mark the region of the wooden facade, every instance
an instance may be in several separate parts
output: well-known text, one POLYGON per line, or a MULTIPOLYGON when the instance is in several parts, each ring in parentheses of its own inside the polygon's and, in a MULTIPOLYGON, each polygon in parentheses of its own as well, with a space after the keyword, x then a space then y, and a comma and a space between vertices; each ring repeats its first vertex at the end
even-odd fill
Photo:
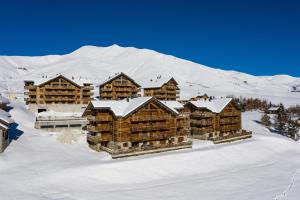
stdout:
POLYGON ((5 150, 9 143, 8 127, 6 125, 2 124, 1 120, 0 123, 0 153, 1 153, 5 150))
POLYGON ((8 106, 9 100, 8 99, 0 94, 0 109, 5 110, 7 109, 7 104, 8 106))
POLYGON ((204 100, 192 101, 185 104, 184 112, 190 113, 190 118, 191 136, 198 139, 211 140, 215 141, 224 139, 225 138, 235 137, 239 137, 244 135, 252 137, 250 134, 242 130, 241 117, 241 111, 234 101, 229 99, 222 99, 220 100, 204 100))
MULTIPOLYGON (((118 157, 133 155, 143 154, 147 152, 156 152, 191 147, 191 142, 188 140, 189 128, 186 117, 169 108, 155 98, 151 97, 151 98, 142 97, 129 100, 128 107, 133 108, 128 114, 121 116, 115 113, 112 109, 105 106, 98 106, 91 101, 83 115, 87 117, 89 124, 87 128, 89 132, 87 139, 90 147, 98 151, 103 150, 111 153, 113 158, 118 157), (132 105, 140 99, 142 98, 145 100, 136 107, 132 105)), ((123 107, 127 104, 123 99, 123 107)))
POLYGON ((126 98, 131 98, 138 97, 138 93, 140 92, 140 88, 141 86, 135 82, 135 81, 125 74, 121 73, 109 79, 103 83, 99 85, 99 91, 100 99, 103 100, 120 100, 126 98))
POLYGON ((0 153, 4 151, 7 147, 9 144, 9 127, 12 122, 13 124, 13 120, 10 118, 9 117, 7 113, 5 114, 4 114, 5 112, 1 110, 0 115, 0 153))
POLYGON ((91 83, 84 83, 80 85, 69 79, 61 75, 37 85, 34 84, 34 81, 25 81, 24 89, 25 89, 24 95, 24 99, 27 104, 88 104, 92 100, 93 92, 93 87, 91 83))
POLYGON ((150 86, 143 87, 144 92, 144 96, 153 96, 157 98, 159 100, 175 100, 178 98, 179 98, 180 91, 178 87, 178 84, 173 77, 171 79, 164 83, 163 83, 160 85, 151 86, 151 83, 150 86))

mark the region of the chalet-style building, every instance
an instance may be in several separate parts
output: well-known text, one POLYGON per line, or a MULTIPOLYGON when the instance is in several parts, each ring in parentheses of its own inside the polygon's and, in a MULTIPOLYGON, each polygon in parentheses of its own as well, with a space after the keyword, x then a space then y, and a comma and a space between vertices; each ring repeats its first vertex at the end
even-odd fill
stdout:
POLYGON ((140 87, 142 87, 131 78, 125 74, 123 73, 119 73, 105 81, 99 85, 99 96, 101 100, 120 100, 126 98, 131 98, 138 97, 138 93, 140 92, 140 87))
POLYGON ((10 124, 14 122, 10 117, 10 115, 6 112, 0 109, 0 153, 1 153, 6 149, 9 144, 9 128, 10 124))
POLYGON ((271 107, 267 109, 266 113, 269 114, 278 114, 280 107, 278 106, 271 106, 271 107))
POLYGON ((191 101, 185 104, 185 108, 184 112, 190 113, 190 118, 191 136, 194 138, 214 141, 216 143, 226 142, 235 140, 249 138, 252 134, 242 130, 241 117, 241 110, 231 98, 222 98, 220 99, 204 99, 196 101, 191 101))
POLYGON ((24 95, 24 99, 27 104, 88 104, 88 102, 92 100, 93 92, 92 93, 93 87, 91 83, 83 83, 79 81, 71 80, 64 76, 60 75, 56 77, 46 81, 42 80, 36 81, 37 83, 33 81, 25 81, 24 89, 25 89, 24 95))
POLYGON ((143 85, 143 90, 144 96, 153 96, 157 98, 159 100, 177 100, 175 99, 179 98, 180 90, 177 83, 174 78, 166 79, 164 79, 160 76, 155 79, 151 79, 149 82, 145 82, 143 85))
POLYGON ((120 100, 120 101, 91 101, 83 114, 83 116, 87 117, 89 124, 87 128, 89 132, 87 139, 90 147, 98 151, 103 150, 109 152, 112 156, 114 158, 151 153, 166 151, 191 147, 191 143, 188 138, 189 131, 187 122, 185 117, 182 115, 173 107, 168 106, 168 103, 159 101, 154 97, 139 97, 137 98, 120 100))
POLYGON ((209 96, 206 94, 202 95, 200 95, 190 98, 190 101, 195 101, 204 99, 205 100, 209 99, 209 96))
POLYGON ((6 110, 7 108, 8 103, 9 105, 9 100, 5 97, 0 94, 0 109, 6 110))

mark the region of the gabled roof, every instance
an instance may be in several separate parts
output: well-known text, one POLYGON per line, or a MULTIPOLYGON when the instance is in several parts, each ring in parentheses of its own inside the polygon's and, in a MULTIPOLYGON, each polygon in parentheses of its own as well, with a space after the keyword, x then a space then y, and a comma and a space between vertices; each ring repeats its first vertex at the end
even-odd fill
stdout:
MULTIPOLYGON (((85 84, 92 84, 88 81, 83 81, 78 79, 72 80, 63 75, 58 75, 54 77, 49 79, 43 78, 34 79, 35 85, 40 86, 41 86, 50 82, 56 79, 57 78, 62 78, 70 82, 78 87, 82 87, 85 84)), ((30 82, 34 80, 25 80, 25 82, 31 81, 30 82)))
POLYGON ((276 111, 281 107, 277 106, 273 106, 268 109, 270 111, 276 111))
POLYGON ((179 110, 184 108, 183 104, 179 103, 181 102, 175 101, 165 101, 161 100, 162 103, 169 107, 173 109, 178 113, 178 109, 179 110))
POLYGON ((0 122, 0 128, 7 130, 8 130, 8 126, 5 125, 1 123, 1 120, 0 122))
MULTIPOLYGON (((137 97, 139 98, 128 99, 130 100, 125 99, 117 101, 115 100, 111 100, 91 101, 89 104, 86 110, 91 106, 95 109, 107 109, 111 110, 114 114, 115 116, 126 117, 132 114, 140 108, 147 103, 151 101, 155 101, 156 102, 174 114, 179 114, 176 110, 171 107, 169 107, 158 100, 154 97, 137 97)), ((82 114, 85 115, 85 112, 82 114)))
POLYGON ((9 124, 14 123, 14 119, 13 121, 8 115, 4 113, 0 113, 0 123, 3 122, 8 125, 9 124))
POLYGON ((223 110, 232 100, 232 98, 219 98, 221 99, 216 99, 208 100, 202 99, 195 101, 191 101, 186 104, 188 104, 189 103, 193 105, 198 108, 205 108, 215 113, 219 113, 223 111, 223 110))
POLYGON ((172 77, 165 77, 161 76, 159 77, 158 77, 154 79, 150 79, 146 81, 145 80, 142 84, 142 88, 159 88, 161 87, 165 84, 172 80, 178 85, 178 84, 174 78, 172 77))
POLYGON ((141 87, 140 85, 127 75, 125 73, 121 72, 122 73, 118 73, 111 77, 110 77, 106 80, 100 84, 99 83, 99 87, 100 87, 114 80, 115 79, 116 79, 121 76, 124 76, 125 77, 134 83, 137 87, 141 87))

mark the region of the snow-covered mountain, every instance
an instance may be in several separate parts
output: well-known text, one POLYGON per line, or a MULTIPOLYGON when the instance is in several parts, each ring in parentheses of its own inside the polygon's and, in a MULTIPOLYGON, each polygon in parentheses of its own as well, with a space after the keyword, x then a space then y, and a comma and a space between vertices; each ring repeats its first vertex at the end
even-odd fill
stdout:
POLYGON ((146 80, 154 79, 160 75, 163 77, 174 77, 178 82, 181 88, 181 98, 187 98, 196 95, 206 93, 210 95, 223 96, 232 94, 237 95, 257 97, 269 99, 276 103, 283 102, 287 104, 295 104, 300 103, 300 93, 293 92, 293 86, 300 85, 300 78, 297 78, 285 75, 269 76, 254 76, 247 74, 234 71, 228 71, 212 68, 172 56, 163 54, 147 49, 139 49, 131 47, 121 47, 117 45, 113 45, 108 47, 84 46, 69 54, 63 55, 56 55, 33 57, 11 56, 0 56, 0 91, 22 93, 23 87, 23 79, 29 79, 40 78, 45 74, 47 77, 54 76, 59 73, 64 75, 73 76, 76 78, 87 79, 96 83, 101 82, 110 75, 119 72, 124 72, 141 83, 146 80))

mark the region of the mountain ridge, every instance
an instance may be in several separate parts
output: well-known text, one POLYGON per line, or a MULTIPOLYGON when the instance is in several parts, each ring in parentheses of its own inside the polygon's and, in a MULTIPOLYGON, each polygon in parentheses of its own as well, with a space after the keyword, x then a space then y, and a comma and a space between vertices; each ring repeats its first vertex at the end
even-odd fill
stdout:
POLYGON ((0 90, 9 90, 22 91, 22 83, 24 79, 33 79, 42 77, 44 75, 53 76, 57 74, 67 75, 90 80, 95 83, 99 83, 102 80, 115 73, 123 72, 142 83, 160 75, 174 77, 178 82, 182 90, 182 98, 188 98, 200 94, 207 93, 213 95, 235 95, 250 96, 269 99, 276 97, 279 101, 286 101, 287 98, 294 99, 293 104, 300 99, 300 93, 292 92, 293 87, 300 84, 300 78, 295 77, 288 75, 262 76, 256 76, 245 73, 232 70, 227 70, 217 69, 200 64, 170 55, 166 55, 153 50, 145 49, 140 49, 133 47, 122 47, 118 45, 114 45, 105 47, 100 47, 89 45, 85 45, 70 53, 65 55, 27 56, 0 56, 0 90))

